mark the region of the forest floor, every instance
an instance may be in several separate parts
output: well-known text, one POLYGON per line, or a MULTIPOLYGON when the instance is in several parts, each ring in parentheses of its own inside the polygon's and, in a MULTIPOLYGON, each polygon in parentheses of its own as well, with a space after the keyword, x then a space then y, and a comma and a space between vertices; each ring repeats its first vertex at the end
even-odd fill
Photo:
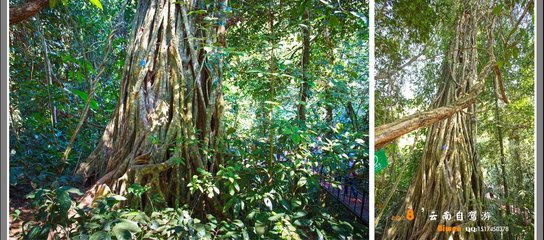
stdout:
POLYGON ((9 207, 10 205, 9 214, 9 220, 10 224, 9 229, 9 235, 10 239, 17 239, 22 232, 22 227, 24 223, 33 220, 32 215, 34 211, 30 205, 29 200, 25 197, 29 192, 29 190, 33 188, 29 185, 20 184, 15 186, 10 187, 10 198, 9 207), (13 214, 17 210, 21 211, 18 216, 14 218, 13 214))

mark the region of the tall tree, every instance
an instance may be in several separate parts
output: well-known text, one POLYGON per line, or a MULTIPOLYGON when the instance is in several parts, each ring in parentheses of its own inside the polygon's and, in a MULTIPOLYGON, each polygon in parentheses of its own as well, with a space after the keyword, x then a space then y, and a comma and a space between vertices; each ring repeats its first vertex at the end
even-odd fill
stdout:
POLYGON ((198 194, 191 194, 187 186, 189 179, 203 171, 215 172, 222 163, 222 156, 219 150, 221 144, 223 111, 222 78, 223 48, 226 47, 225 16, 228 1, 220 0, 206 6, 204 1, 141 0, 138 4, 132 28, 131 41, 128 47, 119 97, 118 105, 96 148, 80 168, 85 177, 99 179, 85 197, 89 200, 105 192, 126 193, 128 187, 135 183, 151 187, 149 194, 154 197, 154 206, 177 206, 188 203, 202 212, 220 213, 214 199, 207 198, 198 194))
POLYGON ((309 3, 307 0, 304 4, 306 5, 303 18, 302 35, 302 56, 301 60, 302 82, 300 88, 300 98, 298 108, 298 118, 302 124, 306 121, 306 106, 308 97, 309 85, 309 75, 308 71, 310 62, 310 30, 311 26, 310 19, 310 10, 309 3))
MULTIPOLYGON (((403 205, 399 211, 399 215, 405 215, 408 210, 418 211, 422 209, 442 215, 446 211, 455 216, 456 211, 461 211, 465 215, 472 210, 480 214, 485 210, 482 172, 476 150, 476 106, 472 100, 465 103, 463 107, 449 113, 445 120, 433 122, 428 131, 423 155, 415 176, 409 188, 403 205)), ((442 67, 441 84, 431 109, 438 109, 452 105, 459 101, 463 102, 480 92, 490 68, 488 63, 478 71, 479 59, 477 44, 479 27, 488 15, 481 13, 483 5, 478 1, 459 1, 460 9, 458 13, 454 34, 445 55, 445 61, 442 67)), ((430 220, 427 216, 422 215, 410 221, 400 221, 392 223, 384 233, 384 239, 445 239, 448 233, 436 230, 439 224, 447 226, 458 226, 462 223, 453 218, 450 220, 440 217, 435 221, 430 220)), ((454 234, 463 239, 468 239, 470 234, 472 239, 494 239, 490 233, 476 233, 460 232, 454 234)), ((485 222, 480 217, 475 221, 464 222, 471 226, 486 226, 485 222)))

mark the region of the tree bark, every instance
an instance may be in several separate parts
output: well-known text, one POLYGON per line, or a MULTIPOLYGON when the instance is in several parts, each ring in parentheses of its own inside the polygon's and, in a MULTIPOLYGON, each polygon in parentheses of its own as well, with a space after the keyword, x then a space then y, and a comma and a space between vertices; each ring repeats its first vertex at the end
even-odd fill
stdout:
POLYGON ((302 28, 303 39, 302 56, 301 62, 302 78, 302 82, 300 88, 300 99, 298 107, 298 118, 302 125, 306 120, 306 107, 308 95, 309 87, 308 78, 308 66, 310 62, 310 10, 307 5, 304 14, 304 25, 302 28))
MULTIPOLYGON (((435 116, 439 116, 445 121, 422 121, 426 124, 432 124, 429 129, 421 161, 400 209, 397 215, 405 216, 410 209, 415 211, 415 217, 412 221, 408 220, 393 222, 386 228, 383 239, 450 239, 494 239, 493 235, 488 232, 471 233, 464 231, 452 233, 437 230, 438 225, 450 226, 487 226, 486 222, 482 220, 480 216, 486 209, 484 202, 483 177, 476 149, 476 107, 470 96, 475 96, 474 88, 483 83, 477 80, 485 79, 486 73, 483 77, 478 76, 477 68, 478 64, 478 53, 476 48, 478 23, 483 15, 477 12, 481 7, 477 1, 461 1, 460 6, 462 11, 458 17, 454 36, 449 46, 450 50, 445 59, 441 77, 442 81, 436 100, 432 107, 440 110, 422 119, 439 119, 435 116), (472 211, 476 211, 478 218, 474 221, 466 220, 467 214, 472 211), (461 221, 456 220, 455 215, 459 211, 464 214, 465 219, 461 221), (429 216, 433 210, 439 215, 436 221, 430 220, 429 216), (441 217, 447 210, 453 217, 449 220, 441 217), (467 107, 467 112, 460 111, 467 107)), ((414 122, 422 122, 420 118, 415 117, 414 122)), ((484 72, 489 72, 489 63, 484 72)))
POLYGON ((471 87, 471 90, 462 96, 456 101, 446 106, 437 107, 427 111, 410 115, 393 122, 379 126, 375 130, 375 148, 380 149, 389 143, 404 135, 420 128, 429 126, 443 120, 451 117, 451 116, 464 110, 472 105, 482 90, 484 85, 483 83, 479 83, 471 87))
MULTIPOLYGON (((143 0, 138 3, 122 78, 118 105, 97 146, 79 170, 88 179, 99 179, 84 196, 84 201, 89 202, 96 198, 106 188, 117 194, 125 194, 128 187, 135 183, 152 188, 146 194, 158 200, 153 202, 154 207, 173 207, 189 204, 201 213, 211 212, 220 215, 220 208, 217 198, 208 198, 200 192, 191 193, 187 187, 188 182, 195 175, 199 175, 199 168, 214 174, 223 161, 221 152, 223 127, 222 120, 224 106, 222 93, 223 49, 226 45, 225 18, 226 0, 215 1, 213 9, 207 9, 209 15, 219 20, 213 23, 205 22, 200 14, 187 14, 205 6, 203 1, 186 1, 181 3, 167 0, 143 0)), ((143 209, 150 205, 145 195, 140 199, 128 199, 132 201, 142 201, 143 209)))
MULTIPOLYGON (((269 23, 270 39, 272 39, 273 43, 271 47, 269 63, 270 72, 272 73, 270 76, 270 91, 269 102, 275 102, 275 80, 276 80, 274 75, 276 71, 275 43, 275 31, 274 26, 275 16, 273 10, 274 8, 273 3, 271 0, 269 10, 269 23)), ((268 163, 267 161, 268 166, 274 166, 274 131, 275 133, 274 124, 274 105, 268 105, 268 121, 269 133, 268 131, 269 150, 268 163)))
POLYGON ((11 25, 20 23, 21 22, 33 16, 44 8, 49 5, 49 0, 34 0, 26 2, 25 2, 17 6, 11 7, 10 8, 10 18, 9 20, 11 25))

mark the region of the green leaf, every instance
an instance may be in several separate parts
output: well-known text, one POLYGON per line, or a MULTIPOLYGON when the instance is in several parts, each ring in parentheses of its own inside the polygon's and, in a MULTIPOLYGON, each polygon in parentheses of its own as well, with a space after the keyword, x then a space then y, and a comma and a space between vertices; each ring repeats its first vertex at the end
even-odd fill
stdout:
POLYGON ((501 5, 503 4, 498 4, 500 5, 495 6, 492 11, 494 15, 499 16, 503 6, 501 5))
POLYGON ((267 219, 270 221, 275 222, 280 220, 285 214, 283 213, 277 213, 279 214, 275 214, 267 219))
POLYGON ((208 12, 205 10, 196 10, 195 11, 191 11, 187 14, 189 15, 194 14, 204 14, 208 12))
MULTIPOLYGON (((87 101, 88 97, 87 93, 77 90, 72 90, 73 93, 78 96, 85 102, 87 101)), ((90 107, 94 110, 98 110, 99 106, 97 102, 93 99, 92 99, 90 103, 90 107)))
POLYGON ((68 192, 65 190, 61 188, 56 191, 57 196, 57 201, 59 205, 60 209, 60 212, 65 216, 67 216, 69 210, 72 202, 68 192))
POLYGON ((101 10, 103 10, 103 7, 100 1, 98 0, 89 0, 91 3, 101 10))
POLYGON ((52 8, 53 8, 57 5, 58 1, 59 0, 49 0, 49 7, 52 8))
POLYGON ((298 180, 297 185, 299 187, 301 187, 305 185, 307 181, 307 178, 306 177, 302 177, 298 180))
POLYGON ((262 235, 266 232, 267 224, 261 221, 257 220, 255 223, 255 231, 258 235, 262 235))
POLYGON ((112 231, 118 240, 128 240, 132 239, 132 233, 136 233, 141 232, 141 230, 137 223, 129 220, 121 220, 120 222, 115 225, 112 229, 112 231))
POLYGON ((232 127, 231 127, 227 129, 226 134, 226 135, 230 135, 236 131, 236 129, 232 127))
POLYGON ((237 219, 233 221, 233 224, 239 227, 239 228, 243 228, 244 226, 244 224, 241 220, 237 219))
POLYGON ((84 194, 79 190, 79 189, 71 187, 63 187, 63 190, 64 188, 66 192, 75 194, 80 196, 84 194))
POLYGON ((272 101, 265 101, 265 104, 267 104, 279 106, 280 104, 280 103, 272 101))
POLYGON ((514 58, 517 59, 519 56, 519 48, 517 46, 513 46, 512 49, 512 53, 514 58))
POLYGON ((296 219, 296 218, 300 218, 306 216, 307 214, 307 213, 300 211, 298 212, 296 212, 293 217, 296 219))
POLYGON ((111 239, 111 235, 108 233, 104 231, 99 231, 90 236, 89 240, 109 240, 111 239))
POLYGON ((42 228, 40 225, 36 225, 34 226, 33 226, 26 236, 27 237, 30 239, 46 239, 49 234, 49 233, 50 228, 49 225, 44 225, 42 228))
POLYGON ((358 18, 364 22, 365 26, 368 26, 368 18, 363 14, 358 12, 352 11, 350 11, 351 14, 357 18, 358 18))
POLYGON ((324 238, 324 236, 322 232, 318 229, 316 229, 316 232, 319 240, 323 240, 324 238))

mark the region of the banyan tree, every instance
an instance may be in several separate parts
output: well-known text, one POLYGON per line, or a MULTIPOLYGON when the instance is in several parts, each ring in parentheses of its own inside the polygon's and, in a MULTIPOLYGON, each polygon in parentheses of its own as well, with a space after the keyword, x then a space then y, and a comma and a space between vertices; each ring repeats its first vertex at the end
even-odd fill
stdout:
POLYGON ((416 171, 397 215, 404 216, 412 210, 416 214, 413 220, 390 222, 383 231, 383 239, 450 239, 494 239, 490 232, 471 233, 466 231, 454 232, 438 231, 438 225, 452 227, 487 226, 486 221, 479 216, 486 211, 483 184, 483 175, 476 148, 477 130, 476 126, 477 108, 476 100, 482 91, 489 91, 485 87, 485 79, 499 79, 491 74, 497 66, 492 49, 494 22, 490 7, 483 1, 471 1, 461 0, 456 2, 457 12, 453 34, 445 51, 440 76, 438 76, 439 87, 433 102, 428 111, 414 114, 393 122, 376 128, 376 149, 381 148, 395 139, 409 132, 422 127, 428 127, 424 149, 416 171), (467 213, 475 211, 478 215, 475 221, 468 220, 467 213), (441 217, 444 212, 448 212, 454 216, 448 221, 441 217), (454 215, 461 211, 464 216, 463 220, 458 220, 454 215), (439 216, 435 220, 430 220, 429 215, 433 212, 439 216), (487 44, 479 45, 479 43, 486 40, 487 44))
POLYGON ((79 168, 84 177, 94 184, 85 194, 86 202, 106 193, 126 194, 128 188, 134 184, 149 187, 148 196, 129 200, 141 202, 144 208, 150 205, 148 201, 152 198, 154 207, 167 206, 173 207, 188 204, 201 212, 220 214, 216 199, 190 192, 187 186, 192 176, 204 171, 213 173, 217 171, 223 160, 221 153, 222 119, 224 106, 222 92, 222 66, 225 55, 224 50, 226 46, 226 22, 227 0, 220 0, 207 3, 199 1, 140 0, 137 5, 120 86, 119 99, 117 106, 96 148, 79 168))

